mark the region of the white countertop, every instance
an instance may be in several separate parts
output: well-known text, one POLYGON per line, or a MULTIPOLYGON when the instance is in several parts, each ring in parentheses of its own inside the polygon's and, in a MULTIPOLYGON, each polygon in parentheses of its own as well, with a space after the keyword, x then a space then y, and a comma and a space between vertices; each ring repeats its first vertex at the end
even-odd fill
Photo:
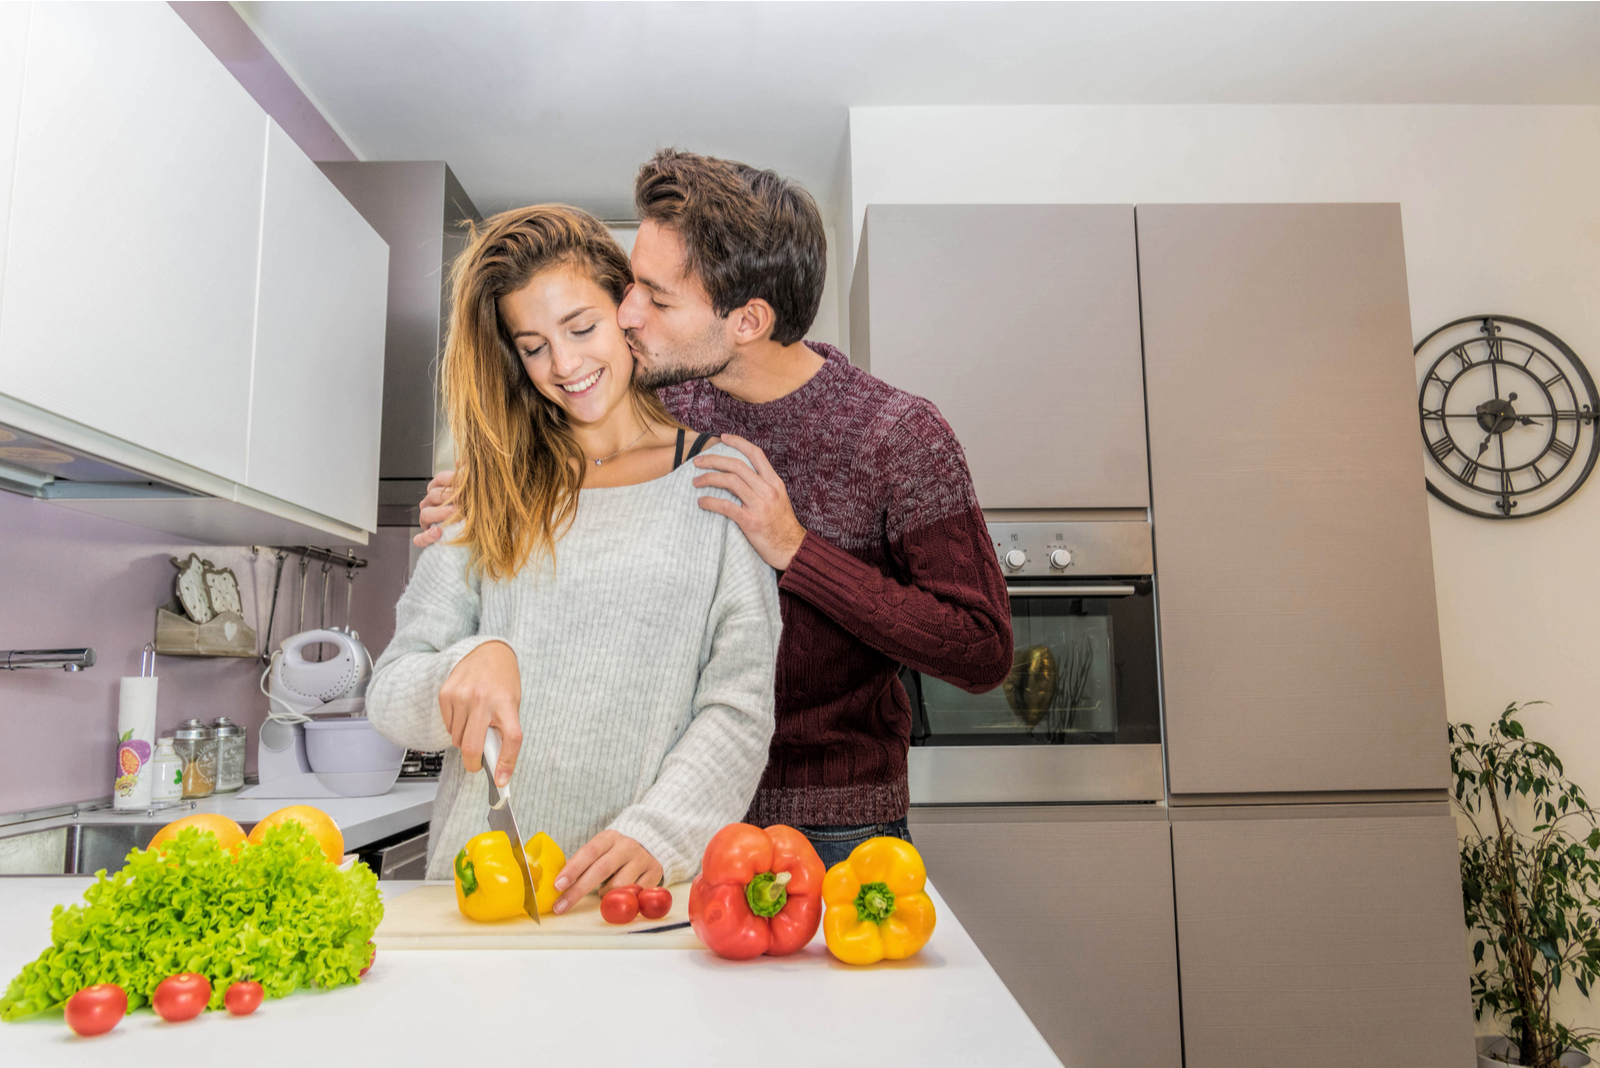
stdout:
MULTIPOLYGON (((858 969, 834 961, 819 935, 807 949, 794 956, 733 963, 705 951, 661 950, 392 951, 382 954, 363 984, 327 992, 302 992, 267 1002, 250 1018, 209 1012, 190 1022, 169 1026, 146 1009, 128 1016, 107 1036, 80 1040, 55 1013, 0 1025, 0 1064, 35 1065, 176 1064, 281 1065, 506 1063, 592 1064, 805 1065, 824 1063, 883 1066, 1057 1066, 1061 1064, 932 886, 939 919, 933 939, 917 957, 858 969)), ((78 900, 87 878, 0 878, 0 984, 48 945, 51 906, 78 900)), ((418 884, 381 883, 390 895, 418 884)))
POLYGON ((438 786, 436 782, 400 782, 383 795, 356 798, 274 799, 250 799, 232 795, 215 796, 160 809, 149 815, 146 810, 119 812, 107 808, 13 825, 5 829, 6 834, 27 833, 80 823, 90 824, 165 823, 200 811, 221 813, 248 827, 276 810, 295 804, 310 804, 328 813, 338 824, 350 851, 429 821, 438 786))

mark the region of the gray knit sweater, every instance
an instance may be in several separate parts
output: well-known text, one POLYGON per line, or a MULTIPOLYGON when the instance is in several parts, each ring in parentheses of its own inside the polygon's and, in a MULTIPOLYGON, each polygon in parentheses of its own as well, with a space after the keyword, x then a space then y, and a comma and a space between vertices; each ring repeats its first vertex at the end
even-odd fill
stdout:
MULTIPOLYGON (((695 503, 710 492, 691 485, 697 469, 687 463, 668 475, 640 485, 582 490, 575 521, 558 543, 555 565, 542 558, 509 580, 486 582, 468 572, 468 549, 450 543, 457 529, 423 552, 397 610, 397 633, 375 666, 367 697, 368 716, 379 733, 409 748, 447 751, 430 830, 429 879, 451 878, 453 857, 471 836, 487 830, 487 786, 482 772, 467 775, 440 717, 437 691, 460 659, 486 640, 503 639, 517 654, 522 686, 520 721, 525 739, 510 787, 520 832, 548 832, 569 855, 608 826, 638 841, 663 865, 667 883, 684 881, 697 871, 704 847, 716 830, 743 817, 762 774, 773 729, 775 659, 781 625, 774 572, 757 556, 735 524, 695 503)), ((738 456, 721 445, 705 451, 738 456)))

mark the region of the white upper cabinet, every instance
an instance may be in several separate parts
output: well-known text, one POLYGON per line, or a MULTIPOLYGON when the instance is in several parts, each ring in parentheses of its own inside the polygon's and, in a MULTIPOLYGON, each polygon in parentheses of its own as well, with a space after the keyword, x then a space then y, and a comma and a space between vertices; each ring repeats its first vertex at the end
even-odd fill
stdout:
POLYGON ((224 479, 244 480, 267 117, 167 4, 33 4, 19 119, 0 331, 0 393, 224 479))
MULTIPOLYGON (((21 105, 26 48, 31 9, 30 5, 17 3, 0 4, 0 294, 3 294, 5 271, 4 251, 9 221, 18 122, 21 105)), ((0 317, 3 317, 3 305, 0 305, 0 317)))
POLYGON ((389 248, 343 195, 274 122, 268 136, 260 284, 246 486, 358 527, 374 529, 376 518, 389 248))

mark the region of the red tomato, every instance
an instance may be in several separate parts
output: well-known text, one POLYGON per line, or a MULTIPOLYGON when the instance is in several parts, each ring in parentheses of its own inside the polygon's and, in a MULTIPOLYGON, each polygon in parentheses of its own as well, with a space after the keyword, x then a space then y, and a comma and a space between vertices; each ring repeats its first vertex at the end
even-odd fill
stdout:
POLYGON ((195 973, 181 973, 164 979, 157 987, 152 998, 152 1005, 157 1014, 170 1023, 191 1020, 204 1010, 211 994, 211 986, 206 977, 195 973))
POLYGON ((611 889, 601 899, 601 916, 609 924, 625 924, 633 920, 638 914, 640 910, 639 900, 636 891, 629 887, 611 889))
POLYGON ((636 894, 643 888, 638 884, 627 884, 618 886, 608 887, 607 892, 615 890, 627 891, 636 894))
POLYGON ((68 1000, 65 1007, 65 1020, 74 1032, 85 1037, 103 1034, 114 1028, 127 1011, 127 997, 125 991, 117 984, 104 983, 82 988, 68 1000))
POLYGON ((376 954, 376 947, 374 942, 370 940, 368 945, 372 947, 368 962, 358 975, 358 978, 364 977, 372 968, 375 962, 376 954))
POLYGON ((263 998, 263 987, 259 983, 248 980, 240 980, 230 985, 224 996, 224 1004, 229 1013, 236 1016, 247 1016, 254 1012, 259 1006, 263 998))
POLYGON ((663 918, 671 911, 673 900, 671 892, 663 886, 640 890, 638 894, 639 913, 647 919, 654 920, 663 918))

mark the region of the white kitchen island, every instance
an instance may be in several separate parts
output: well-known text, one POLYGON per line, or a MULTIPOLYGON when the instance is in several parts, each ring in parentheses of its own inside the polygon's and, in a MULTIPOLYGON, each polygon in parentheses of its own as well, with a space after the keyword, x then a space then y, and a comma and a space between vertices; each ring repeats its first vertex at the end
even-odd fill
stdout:
MULTIPOLYGON (((627 1064, 762 1066, 841 1064, 869 1066, 1052 1066, 1061 1064, 932 886, 940 921, 928 946, 911 960, 857 969, 834 961, 819 935, 805 951, 787 958, 732 962, 702 950, 387 951, 361 985, 268 1001, 250 1018, 209 1011, 190 1023, 165 1024, 147 1008, 127 1016, 110 1034, 86 1040, 72 1034, 57 1011, 0 1026, 0 1065, 177 1064, 282 1065, 627 1064)), ((0 982, 6 982, 48 945, 51 906, 76 902, 90 880, 73 877, 0 877, 0 982)), ((382 883, 389 895, 418 884, 382 883)))

